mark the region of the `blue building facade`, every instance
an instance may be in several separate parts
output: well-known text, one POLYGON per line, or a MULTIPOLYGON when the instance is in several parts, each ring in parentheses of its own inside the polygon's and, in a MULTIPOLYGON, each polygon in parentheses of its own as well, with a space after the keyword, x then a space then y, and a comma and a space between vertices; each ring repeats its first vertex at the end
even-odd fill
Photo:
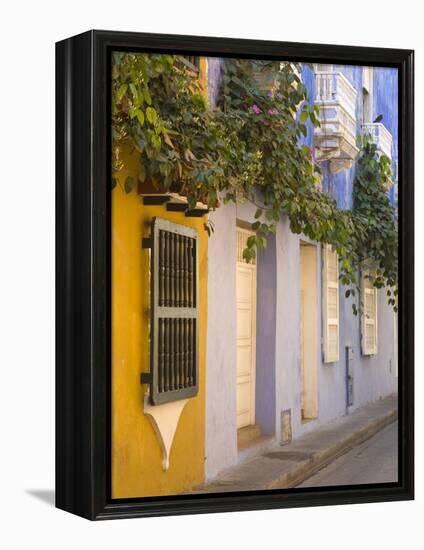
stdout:
MULTIPOLYGON (((335 66, 334 71, 340 71, 358 92, 356 104, 356 132, 359 136, 362 132, 362 126, 368 115, 367 122, 372 123, 379 115, 383 115, 382 125, 387 129, 392 138, 390 154, 392 161, 392 172, 397 178, 398 146, 398 100, 397 69, 385 68, 372 68, 371 72, 373 81, 370 94, 370 108, 369 113, 364 113, 364 67, 335 66)), ((352 207, 353 184, 355 175, 355 162, 350 168, 333 175, 329 168, 329 162, 323 162, 321 166, 324 173, 324 190, 333 194, 337 201, 339 208, 348 209, 352 207)), ((388 191, 392 204, 395 204, 395 198, 396 182, 388 191)), ((314 97, 315 89, 309 86, 310 97, 314 97)))

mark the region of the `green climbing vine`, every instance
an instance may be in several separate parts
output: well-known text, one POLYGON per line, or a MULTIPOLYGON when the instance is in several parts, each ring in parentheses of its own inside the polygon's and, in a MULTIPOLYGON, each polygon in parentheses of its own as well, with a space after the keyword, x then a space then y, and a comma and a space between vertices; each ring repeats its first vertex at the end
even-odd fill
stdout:
MULTIPOLYGON (((169 55, 149 54, 132 54, 115 52, 113 56, 112 83, 112 129, 113 171, 115 175, 122 168, 121 151, 124 143, 129 143, 139 152, 139 167, 138 180, 142 183, 147 180, 159 189, 178 191, 187 196, 191 208, 199 200, 205 202, 212 209, 219 205, 218 194, 230 174, 232 161, 243 156, 242 144, 236 140, 237 128, 230 129, 222 123, 219 116, 208 108, 198 80, 198 75, 184 62, 184 58, 169 55)), ((254 175, 244 171, 237 176, 238 181, 250 179, 254 175)), ((126 181, 126 190, 131 191, 137 182, 126 181)))
POLYGON ((353 196, 353 210, 352 214, 355 227, 359 227, 360 231, 355 235, 354 244, 355 263, 358 267, 372 282, 375 287, 380 288, 387 287, 388 302, 397 310, 398 254, 398 226, 396 210, 391 204, 387 192, 387 183, 391 180, 390 159, 384 154, 379 155, 377 148, 369 136, 364 136, 360 155, 357 162, 353 196))
MULTIPOLYGON (((353 211, 341 210, 331 196, 321 190, 321 171, 309 147, 301 144, 310 129, 319 125, 318 106, 308 103, 307 90, 299 77, 297 64, 226 58, 223 63, 223 80, 217 106, 209 109, 196 71, 180 56, 115 52, 113 57, 112 80, 112 126, 113 176, 112 185, 116 185, 116 175, 122 168, 121 152, 123 144, 128 143, 139 153, 139 182, 150 182, 159 189, 176 191, 187 196, 190 209, 200 200, 212 210, 229 201, 237 203, 249 201, 257 206, 253 228, 256 234, 248 239, 244 255, 247 262, 255 257, 258 248, 265 248, 270 233, 274 233, 282 214, 287 214, 292 231, 323 243, 331 243, 340 257, 340 281, 349 288, 346 292, 355 296, 360 269, 372 268, 374 286, 395 288, 397 279, 397 226, 394 212, 383 186, 390 176, 389 158, 378 155, 375 146, 366 137, 357 166, 353 211)), ((124 189, 129 193, 138 183, 127 177, 124 189)), ((390 289, 389 302, 394 304, 394 295, 390 289)))

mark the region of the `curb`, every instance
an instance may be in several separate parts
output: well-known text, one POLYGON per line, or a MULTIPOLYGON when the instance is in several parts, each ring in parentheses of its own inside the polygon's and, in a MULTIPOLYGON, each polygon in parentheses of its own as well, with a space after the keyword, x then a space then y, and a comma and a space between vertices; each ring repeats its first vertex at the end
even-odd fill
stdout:
POLYGON ((340 456, 344 454, 355 446, 365 441, 374 435, 379 431, 396 420, 398 416, 398 410, 394 409, 372 421, 367 425, 348 435, 332 446, 322 451, 317 451, 313 453, 311 457, 299 463, 295 468, 269 483, 265 488, 268 489, 283 489, 295 487, 340 456))

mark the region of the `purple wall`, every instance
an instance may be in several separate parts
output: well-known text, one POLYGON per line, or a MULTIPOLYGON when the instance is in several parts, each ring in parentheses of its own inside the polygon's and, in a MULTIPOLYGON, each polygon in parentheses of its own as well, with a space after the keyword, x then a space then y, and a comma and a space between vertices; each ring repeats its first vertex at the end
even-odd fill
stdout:
POLYGON ((276 306, 276 241, 275 236, 269 236, 266 249, 258 251, 257 284, 257 302, 256 367, 256 424, 260 425, 264 434, 275 434, 276 408, 275 370, 276 306))

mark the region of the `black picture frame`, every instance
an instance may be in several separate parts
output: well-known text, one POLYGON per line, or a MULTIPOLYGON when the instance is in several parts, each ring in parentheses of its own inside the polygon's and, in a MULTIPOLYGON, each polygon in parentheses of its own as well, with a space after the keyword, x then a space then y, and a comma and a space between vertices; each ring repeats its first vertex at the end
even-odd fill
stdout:
POLYGON ((56 507, 92 520, 103 519, 328 505, 413 499, 414 491, 414 233, 414 52, 409 50, 278 42, 255 40, 101 31, 93 30, 59 42, 56 46, 56 507), (400 237, 399 312, 399 483, 386 484, 264 491, 222 494, 204 494, 122 500, 110 500, 110 280, 109 257, 110 231, 110 151, 109 142, 110 67, 109 58, 112 49, 181 53, 195 55, 250 57, 310 62, 324 62, 395 67, 399 69, 399 230, 400 237))

